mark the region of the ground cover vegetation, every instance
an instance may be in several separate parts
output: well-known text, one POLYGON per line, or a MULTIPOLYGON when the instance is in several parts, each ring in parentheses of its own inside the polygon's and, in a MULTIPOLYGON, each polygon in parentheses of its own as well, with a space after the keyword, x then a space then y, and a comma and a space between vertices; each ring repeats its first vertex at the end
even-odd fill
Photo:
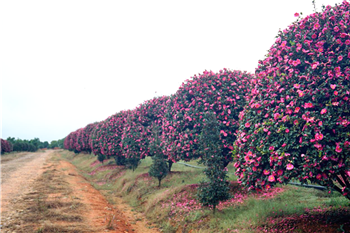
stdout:
MULTIPOLYGON (((197 198, 199 184, 206 176, 201 169, 185 166, 181 162, 173 164, 172 171, 163 179, 160 188, 157 180, 149 175, 149 170, 153 163, 153 157, 145 157, 135 171, 115 164, 115 160, 111 159, 100 163, 93 154, 77 153, 66 151, 59 152, 63 157, 78 167, 82 175, 92 183, 94 187, 104 194, 109 202, 118 205, 120 197, 131 206, 132 211, 142 213, 147 220, 158 225, 163 232, 306 232, 346 232, 350 230, 349 220, 350 212, 347 199, 337 192, 329 193, 325 191, 288 185, 275 187, 259 192, 249 192, 235 180, 238 178, 234 176, 235 168, 231 162, 227 167, 228 183, 230 197, 227 201, 220 201, 216 208, 216 212, 213 216, 213 207, 203 206, 197 198)), ((190 160, 187 164, 196 166, 199 160, 190 160)))
MULTIPOLYGON (((315 183, 325 186, 342 194, 345 198, 350 199, 350 159, 348 155, 350 148, 350 120, 349 116, 350 88, 350 4, 346 1, 333 7, 325 6, 323 10, 302 18, 296 13, 297 20, 287 28, 279 32, 265 59, 259 62, 255 75, 244 72, 224 69, 217 72, 205 71, 201 74, 195 75, 181 85, 176 93, 170 96, 157 97, 144 102, 134 109, 119 112, 103 121, 94 123, 70 133, 65 139, 64 148, 76 152, 94 153, 100 161, 114 157, 118 171, 125 166, 136 172, 141 161, 154 156, 153 170, 156 163, 163 169, 164 165, 163 160, 168 162, 168 171, 172 171, 173 164, 181 160, 188 162, 200 160, 209 169, 211 163, 220 164, 223 177, 219 179, 225 181, 224 171, 232 160, 239 183, 248 190, 267 192, 278 184, 285 184, 292 180, 296 179, 303 183, 315 183), (206 117, 209 111, 215 116, 219 137, 215 137, 215 147, 202 147, 203 143, 209 145, 209 138, 201 137, 205 133, 206 117), (156 139, 153 133, 156 128, 157 134, 156 139)), ((221 197, 217 197, 209 202, 210 198, 198 198, 205 205, 212 205, 215 209, 219 209, 221 197)), ((155 170, 154 176, 161 173, 155 170)), ((122 189, 130 189, 124 185, 122 189)))

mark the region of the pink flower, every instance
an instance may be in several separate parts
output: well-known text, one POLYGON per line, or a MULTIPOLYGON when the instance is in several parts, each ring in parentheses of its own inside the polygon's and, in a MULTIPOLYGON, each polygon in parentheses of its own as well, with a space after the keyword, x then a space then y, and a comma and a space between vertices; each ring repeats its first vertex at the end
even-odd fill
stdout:
POLYGON ((289 163, 288 165, 287 163, 286 169, 288 170, 292 170, 294 168, 293 164, 289 163))
POLYGON ((334 91, 334 95, 338 95, 338 92, 336 91, 334 91))
POLYGON ((285 132, 288 133, 291 131, 288 129, 286 129, 285 132))
POLYGON ((318 149, 321 150, 322 149, 322 145, 318 143, 317 142, 314 146, 318 149))
POLYGON ((311 103, 305 103, 304 106, 304 108, 312 108, 313 106, 313 104, 311 103))
POLYGON ((283 174, 283 169, 282 171, 281 169, 277 171, 277 175, 280 176, 284 175, 283 174))
POLYGON ((325 108, 321 110, 321 114, 325 114, 327 112, 327 108, 326 110, 325 108))
POLYGON ((314 28, 316 31, 319 27, 320 29, 320 24, 318 23, 317 22, 314 26, 314 28))
POLYGON ((271 182, 275 182, 275 176, 274 175, 270 175, 268 178, 268 181, 271 182))
POLYGON ((274 115, 274 119, 277 120, 280 116, 280 114, 279 113, 275 113, 274 115))
POLYGON ((336 87, 336 85, 335 84, 331 84, 330 86, 332 90, 333 88, 333 91, 336 87))
POLYGON ((292 85, 295 86, 293 87, 299 89, 300 88, 300 84, 296 84, 292 85))
POLYGON ((284 143, 283 142, 282 147, 284 147, 288 144, 284 143))
POLYGON ((318 125, 321 127, 323 124, 323 122, 321 121, 319 121, 318 125))
POLYGON ((304 92, 299 90, 297 92, 299 95, 299 97, 303 97, 304 96, 304 92))
POLYGON ((339 145, 339 143, 336 143, 336 147, 335 151, 338 153, 342 152, 342 149, 339 145))
POLYGON ((319 62, 315 62, 311 64, 312 69, 316 69, 319 64, 319 62))
POLYGON ((245 127, 249 128, 250 127, 250 123, 248 121, 246 124, 245 122, 245 127))
POLYGON ((299 123, 298 120, 294 120, 293 124, 294 123, 296 125, 299 123))
POLYGON ((295 17, 299 17, 299 13, 295 13, 294 15, 295 17))
POLYGON ((323 138, 323 134, 320 133, 316 133, 315 138, 317 140, 322 140, 323 138))
POLYGON ((294 111, 296 113, 298 113, 300 109, 300 107, 296 107, 294 111))
POLYGON ((343 56, 338 56, 338 61, 341 61, 343 58, 343 56))
POLYGON ((270 173, 271 172, 265 169, 263 172, 264 175, 269 175, 270 173))
POLYGON ((346 172, 349 177, 350 177, 350 170, 346 172))
POLYGON ((321 180, 322 176, 321 174, 317 174, 316 177, 316 179, 321 180))

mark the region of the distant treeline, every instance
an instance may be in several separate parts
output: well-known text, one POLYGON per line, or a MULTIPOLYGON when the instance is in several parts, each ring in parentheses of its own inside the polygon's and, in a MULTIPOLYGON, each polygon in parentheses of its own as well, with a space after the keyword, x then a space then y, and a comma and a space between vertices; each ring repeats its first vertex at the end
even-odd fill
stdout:
POLYGON ((9 137, 5 140, 1 138, 1 153, 6 153, 14 151, 25 151, 34 152, 38 150, 39 149, 47 148, 51 149, 56 148, 63 148, 63 145, 64 139, 50 141, 52 142, 50 143, 46 141, 42 142, 39 138, 35 138, 30 140, 23 139, 19 139, 19 138, 15 139, 14 137, 9 137))

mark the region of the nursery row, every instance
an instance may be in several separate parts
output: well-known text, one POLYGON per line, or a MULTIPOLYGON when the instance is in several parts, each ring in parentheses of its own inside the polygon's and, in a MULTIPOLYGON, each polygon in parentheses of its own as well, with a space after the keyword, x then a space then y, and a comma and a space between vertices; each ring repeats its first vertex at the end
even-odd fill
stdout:
POLYGON ((1 140, 1 154, 11 152, 13 151, 13 147, 11 143, 9 141, 2 139, 1 140))
POLYGON ((311 181, 338 191, 350 199, 350 61, 350 4, 345 1, 335 7, 327 6, 323 10, 302 18, 296 13, 297 20, 287 28, 279 33, 264 60, 260 61, 254 75, 246 72, 224 69, 217 72, 205 71, 186 80, 173 95, 158 97, 144 102, 134 109, 119 112, 103 121, 94 123, 70 133, 64 141, 65 148, 70 150, 92 152, 103 160, 104 157, 115 157, 118 164, 127 164, 135 169, 140 160, 147 156, 155 155, 150 145, 157 141, 159 150, 171 170, 171 164, 180 160, 188 160, 200 158, 205 154, 205 148, 201 147, 203 130, 206 124, 205 113, 215 114, 219 132, 220 159, 225 168, 229 162, 234 161, 239 182, 249 189, 268 189, 277 183, 286 183, 293 179, 298 179, 304 183, 311 181))

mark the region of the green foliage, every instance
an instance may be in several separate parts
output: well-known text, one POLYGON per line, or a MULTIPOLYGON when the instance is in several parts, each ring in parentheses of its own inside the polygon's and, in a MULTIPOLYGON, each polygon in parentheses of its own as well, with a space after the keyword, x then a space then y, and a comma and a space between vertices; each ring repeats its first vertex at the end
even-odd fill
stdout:
POLYGON ((106 156, 102 154, 99 154, 98 157, 98 162, 99 160, 102 164, 103 162, 106 158, 106 156))
POLYGON ((350 3, 345 0, 342 4, 332 7, 327 5, 322 12, 309 15, 303 19, 299 19, 287 28, 279 33, 275 42, 271 47, 265 59, 260 61, 256 70, 257 84, 251 91, 255 96, 240 114, 240 125, 237 132, 236 149, 234 156, 236 171, 239 180, 246 188, 255 190, 268 189, 277 184, 287 183, 295 178, 303 183, 312 182, 338 191, 350 200, 350 140, 349 136, 350 126, 350 51, 350 27, 350 3))
POLYGON ((126 160, 126 166, 134 171, 138 166, 140 164, 140 160, 144 158, 148 151, 148 147, 145 142, 148 139, 145 137, 146 133, 145 128, 137 121, 137 117, 134 110, 128 116, 126 121, 128 121, 124 127, 123 134, 121 138, 121 143, 123 151, 123 155, 125 156, 126 160))
POLYGON ((153 129, 152 136, 153 136, 150 143, 150 153, 154 156, 152 157, 153 163, 151 166, 149 171, 149 175, 158 179, 158 187, 162 186, 161 185, 161 180, 165 178, 168 174, 169 168, 166 161, 167 159, 162 150, 160 146, 161 141, 159 137, 159 127, 155 126, 153 129))
POLYGON ((13 145, 13 151, 25 151, 34 152, 42 148, 49 148, 50 145, 49 144, 47 141, 43 142, 41 142, 39 138, 36 138, 29 140, 24 139, 24 140, 18 138, 16 139, 13 137, 8 137, 7 140, 9 142, 13 145))
POLYGON ((221 139, 218 122, 214 113, 206 113, 204 118, 206 123, 204 124, 200 139, 201 146, 202 162, 208 167, 204 170, 208 180, 207 182, 203 181, 199 187, 198 198, 201 203, 205 206, 213 206, 213 211, 215 214, 216 207, 220 201, 226 200, 230 198, 228 183, 226 180, 227 178, 227 168, 224 167, 223 162, 223 158, 221 139))
POLYGON ((115 161, 117 165, 123 166, 126 165, 126 160, 124 156, 114 156, 115 161))

